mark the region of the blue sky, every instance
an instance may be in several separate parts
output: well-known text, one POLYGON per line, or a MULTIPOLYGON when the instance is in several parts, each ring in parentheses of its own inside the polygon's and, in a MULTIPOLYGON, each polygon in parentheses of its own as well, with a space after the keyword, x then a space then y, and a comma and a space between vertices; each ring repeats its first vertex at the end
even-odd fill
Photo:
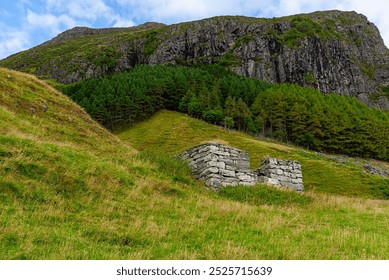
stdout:
POLYGON ((162 22, 168 24, 205 18, 218 15, 241 15, 259 17, 275 17, 321 10, 337 9, 349 11, 353 10, 364 14, 374 23, 378 26, 387 46, 389 46, 389 16, 387 16, 389 5, 387 0, 255 0, 147 0, 139 1, 135 0, 0 0, 0 59, 20 51, 30 48, 54 37, 61 32, 76 26, 101 27, 125 27, 137 25, 150 21, 162 22))

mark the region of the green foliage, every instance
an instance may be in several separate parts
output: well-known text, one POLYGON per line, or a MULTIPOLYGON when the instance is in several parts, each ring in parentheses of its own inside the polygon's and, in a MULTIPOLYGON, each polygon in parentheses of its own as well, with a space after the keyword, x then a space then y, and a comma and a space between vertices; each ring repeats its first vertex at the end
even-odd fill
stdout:
POLYGON ((370 95, 370 98, 375 101, 376 101, 381 97, 388 98, 389 100, 389 86, 382 85, 380 86, 379 86, 376 92, 370 95))
POLYGON ((382 92, 389 95, 389 86, 381 86, 381 88, 380 88, 382 92))
POLYGON ((307 72, 304 74, 304 78, 307 83, 315 83, 315 79, 313 73, 314 72, 307 72))
POLYGON ((235 41, 233 46, 232 49, 233 50, 234 50, 249 42, 253 40, 253 37, 250 35, 245 35, 239 38, 235 41))
POLYGON ((313 89, 290 85, 276 85, 262 94, 258 94, 252 106, 254 117, 258 114, 264 120, 263 135, 273 137, 283 141, 288 141, 315 150, 346 154, 361 157, 371 157, 388 160, 389 141, 385 135, 389 134, 388 114, 375 109, 371 109, 354 98, 348 98, 334 94, 324 95, 313 89))
POLYGON ((348 25, 349 25, 355 22, 355 18, 354 20, 350 15, 344 14, 345 15, 341 15, 339 18, 339 19, 343 24, 348 25))
POLYGON ((226 116, 224 119, 224 123, 226 128, 230 129, 230 128, 234 127, 235 123, 234 125, 234 121, 232 117, 230 117, 226 116))
POLYGON ((222 122, 223 118, 224 115, 223 110, 221 107, 218 107, 214 108, 210 108, 204 111, 202 116, 202 120, 203 119, 208 122, 214 124, 219 124, 222 122))
MULTIPOLYGON (((140 66, 126 72, 106 77, 92 79, 68 86, 63 91, 86 109, 93 118, 112 130, 123 128, 151 116, 160 109, 177 110, 212 123, 236 129, 265 137, 269 137, 280 141, 289 142, 314 150, 345 154, 359 157, 389 160, 389 141, 387 137, 389 133, 389 114, 369 108, 354 98, 350 98, 334 94, 324 95, 315 89, 285 84, 272 85, 253 79, 238 76, 217 65, 212 65, 195 68, 176 66, 140 66)), ((305 79, 314 80, 313 75, 308 72, 305 79)))
POLYGON ((218 64, 223 67, 227 67, 240 65, 241 62, 239 58, 236 54, 233 53, 233 51, 228 51, 218 62, 218 64))
POLYGON ((328 40, 334 38, 340 39, 341 35, 335 30, 333 21, 327 20, 323 21, 323 22, 315 20, 307 16, 293 16, 291 20, 291 26, 286 32, 279 34, 273 30, 268 29, 268 35, 274 37, 282 43, 287 45, 290 47, 294 47, 298 45, 302 39, 309 37, 315 38, 319 38, 324 40, 328 40))
POLYGON ((188 104, 188 112, 191 116, 195 117, 199 117, 201 114, 201 104, 199 98, 197 96, 193 96, 190 100, 188 104))
POLYGON ((250 35, 244 35, 236 40, 230 50, 228 50, 226 54, 218 61, 218 64, 223 67, 227 67, 236 66, 241 64, 241 60, 239 56, 233 52, 239 48, 243 45, 251 41, 254 38, 250 35))
POLYGON ((146 36, 146 40, 144 46, 144 54, 146 55, 150 55, 155 52, 160 42, 159 43, 158 35, 158 31, 154 30, 147 32, 145 38, 146 36))
POLYGON ((121 54, 115 50, 115 48, 106 46, 108 47, 103 47, 99 49, 96 53, 95 52, 91 58, 91 61, 97 66, 103 68, 110 69, 114 68, 117 64, 117 61, 121 54))
POLYGON ((371 80, 373 80, 375 75, 374 66, 368 63, 360 63, 359 66, 361 72, 371 80))

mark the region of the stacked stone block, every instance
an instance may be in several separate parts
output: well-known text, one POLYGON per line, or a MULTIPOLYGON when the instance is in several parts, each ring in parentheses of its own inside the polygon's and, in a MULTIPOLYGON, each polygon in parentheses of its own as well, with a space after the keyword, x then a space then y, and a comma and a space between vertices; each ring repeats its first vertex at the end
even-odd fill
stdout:
POLYGON ((215 143, 207 143, 190 149, 179 155, 182 158, 188 162, 197 178, 205 181, 206 185, 217 191, 223 186, 248 185, 254 185, 257 180, 257 176, 255 172, 250 169, 249 154, 241 150, 215 143))
POLYGON ((263 159, 261 163, 261 167, 255 171, 250 170, 250 163, 248 153, 238 149, 214 143, 207 143, 190 149, 179 155, 182 158, 188 162, 193 172, 198 179, 205 181, 206 185, 217 191, 223 186, 247 185, 249 186, 258 183, 263 183, 285 187, 298 191, 303 191, 303 179, 300 162, 296 161, 282 160, 268 157, 263 159))
POLYGON ((379 167, 371 165, 372 164, 365 164, 363 167, 366 172, 370 174, 373 174, 378 175, 384 177, 388 177, 388 171, 379 167))
POLYGON ((303 183, 303 179, 300 162, 296 161, 282 160, 275 158, 268 157, 263 159, 261 163, 261 168, 257 169, 258 181, 264 183, 273 185, 286 187, 300 192, 304 190, 303 183))

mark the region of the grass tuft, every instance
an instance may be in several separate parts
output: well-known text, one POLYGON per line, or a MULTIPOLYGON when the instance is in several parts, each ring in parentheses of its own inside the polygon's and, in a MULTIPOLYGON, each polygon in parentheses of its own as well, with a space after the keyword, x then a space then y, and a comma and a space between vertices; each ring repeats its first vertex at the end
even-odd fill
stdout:
POLYGON ((263 185, 258 186, 254 186, 250 187, 245 186, 225 187, 221 189, 219 195, 224 198, 231 200, 249 204, 257 206, 264 205, 270 205, 285 206, 298 205, 303 206, 307 205, 311 202, 310 198, 294 191, 291 191, 263 185))

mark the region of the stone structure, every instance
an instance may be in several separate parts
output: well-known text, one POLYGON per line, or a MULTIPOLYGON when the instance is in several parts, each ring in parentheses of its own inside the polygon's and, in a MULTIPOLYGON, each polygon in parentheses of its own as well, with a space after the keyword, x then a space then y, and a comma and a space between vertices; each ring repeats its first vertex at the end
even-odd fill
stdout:
POLYGON ((261 166, 257 171, 258 175, 258 181, 261 182, 277 186, 281 186, 296 190, 297 191, 303 191, 303 178, 300 163, 297 161, 281 160, 274 158, 268 158, 263 158, 261 166))
POLYGON ((388 171, 379 167, 371 165, 372 164, 365 164, 363 167, 366 172, 370 174, 373 174, 378 175, 383 177, 387 177, 388 175, 388 171))
POLYGON ((220 186, 247 185, 253 185, 257 182, 257 177, 254 171, 250 170, 249 154, 244 151, 230 147, 214 143, 207 143, 190 149, 179 155, 179 156, 188 162, 197 178, 205 181, 208 186, 215 190, 219 190, 220 186))
POLYGON ((214 143, 207 143, 190 149, 179 155, 180 157, 188 162, 197 178, 205 181, 206 185, 217 191, 223 186, 247 185, 248 186, 258 183, 263 183, 290 188, 299 191, 303 191, 303 184, 301 166, 297 161, 280 160, 275 158, 266 158, 262 160, 262 165, 258 170, 254 171, 250 169, 250 163, 248 153, 238 149, 214 143))

